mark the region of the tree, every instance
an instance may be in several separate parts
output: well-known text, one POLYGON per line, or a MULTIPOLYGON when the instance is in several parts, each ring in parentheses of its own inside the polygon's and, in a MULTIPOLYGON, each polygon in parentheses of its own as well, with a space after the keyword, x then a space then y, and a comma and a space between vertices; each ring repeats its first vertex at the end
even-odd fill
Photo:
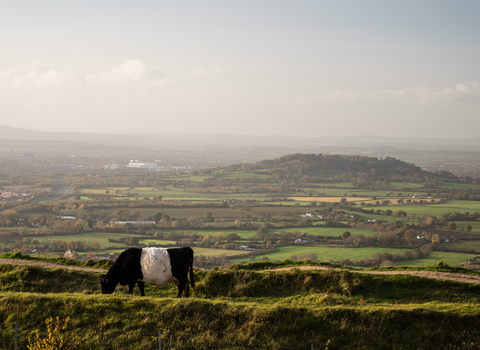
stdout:
POLYGON ((472 228, 473 227, 469 224, 468 224, 464 227, 464 231, 467 232, 471 232, 472 228))
POLYGON ((213 214, 210 212, 205 212, 204 215, 206 221, 209 222, 213 221, 213 214))
POLYGON ((352 235, 351 234, 349 231, 346 231, 341 234, 343 235, 341 235, 343 240, 345 240, 352 235))
POLYGON ((436 218, 433 216, 427 216, 422 219, 422 223, 429 228, 429 232, 432 227, 435 227, 436 223, 436 218))
POLYGON ((128 245, 133 246, 138 246, 139 244, 138 238, 133 236, 131 236, 128 241, 128 245))
POLYGON ((88 219, 86 222, 88 226, 92 231, 93 228, 93 221, 92 219, 88 219))
POLYGON ((456 226, 455 222, 450 222, 447 227, 449 230, 456 230, 456 226))
POLYGON ((5 218, 10 220, 14 219, 18 219, 20 216, 19 212, 15 211, 17 210, 10 209, 6 209, 2 214, 5 218))
POLYGON ((158 223, 162 218, 163 214, 164 213, 158 212, 157 212, 152 216, 152 220, 153 220, 158 223))

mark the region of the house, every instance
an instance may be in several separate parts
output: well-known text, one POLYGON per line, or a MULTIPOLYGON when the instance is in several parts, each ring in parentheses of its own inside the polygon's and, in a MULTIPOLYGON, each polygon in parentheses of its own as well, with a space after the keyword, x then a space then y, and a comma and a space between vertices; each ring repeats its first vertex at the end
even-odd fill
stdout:
POLYGON ((78 255, 73 249, 69 249, 65 251, 64 258, 67 259, 74 260, 76 256, 77 255, 78 255))
POLYGON ((251 251, 256 250, 253 248, 249 248, 248 246, 242 245, 244 246, 239 246, 234 249, 238 250, 251 251))
POLYGON ((306 243, 309 241, 305 239, 297 239, 296 238, 295 243, 306 243))
POLYGON ((110 223, 119 224, 123 225, 124 224, 142 225, 155 224, 157 223, 154 221, 114 221, 110 221, 110 223))
MULTIPOLYGON (((107 260, 111 260, 111 258, 110 254, 106 253, 104 254, 96 254, 95 256, 95 260, 100 260, 104 259, 107 260)), ((117 254, 120 255, 120 253, 117 254)))

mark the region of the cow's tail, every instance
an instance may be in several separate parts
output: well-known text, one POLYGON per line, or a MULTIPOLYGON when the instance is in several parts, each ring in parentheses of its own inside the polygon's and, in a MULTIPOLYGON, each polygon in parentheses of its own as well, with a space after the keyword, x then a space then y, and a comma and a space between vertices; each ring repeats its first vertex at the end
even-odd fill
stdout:
POLYGON ((191 286, 194 288, 195 288, 195 283, 194 278, 193 267, 194 253, 192 249, 188 247, 189 254, 190 258, 190 274, 189 274, 191 286))

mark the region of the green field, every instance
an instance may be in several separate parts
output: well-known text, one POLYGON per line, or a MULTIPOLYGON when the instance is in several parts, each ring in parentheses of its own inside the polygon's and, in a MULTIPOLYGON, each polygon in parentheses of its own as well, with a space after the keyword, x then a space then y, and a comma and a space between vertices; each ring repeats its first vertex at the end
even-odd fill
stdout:
MULTIPOLYGON (((252 207, 249 212, 256 213, 261 213, 263 214, 270 213, 273 215, 278 215, 276 214, 285 215, 290 215, 294 214, 297 215, 306 213, 311 212, 315 210, 315 208, 310 207, 306 207, 308 208, 298 206, 298 207, 287 206, 275 207, 270 207, 264 206, 266 207, 252 207)), ((291 203, 296 203, 294 202, 288 202, 291 203)), ((297 202, 300 203, 302 202, 297 202)))
MULTIPOLYGON (((303 254, 316 253, 319 260, 326 261, 336 261, 343 260, 347 258, 351 260, 357 259, 359 260, 372 257, 376 253, 384 253, 384 252, 400 254, 410 249, 369 248, 347 248, 325 247, 299 246, 280 246, 275 248, 275 252, 269 252, 264 254, 256 255, 256 261, 260 261, 263 257, 267 257, 272 261, 282 261, 289 258, 294 255, 298 257, 303 254)), ((235 259, 228 260, 232 262, 248 262, 249 260, 245 258, 235 258, 235 259)))
POLYGON ((397 262, 397 265, 402 266, 419 266, 434 265, 442 260, 450 266, 459 267, 461 263, 471 259, 478 255, 472 254, 468 254, 448 252, 432 252, 428 257, 423 259, 409 260, 401 261, 397 262))
POLYGON ((257 174, 245 172, 236 172, 228 173, 230 172, 222 173, 216 173, 215 179, 235 179, 233 180, 242 179, 250 179, 254 178, 261 179, 271 178, 272 176, 268 174, 257 174))
POLYGON ((161 230, 162 233, 170 233, 174 232, 176 233, 180 231, 185 232, 197 233, 200 235, 205 236, 203 235, 208 235, 212 237, 216 236, 219 232, 223 234, 221 235, 226 235, 230 233, 234 233, 243 238, 247 238, 254 237, 256 234, 256 230, 232 230, 226 229, 224 230, 220 228, 219 229, 215 229, 211 230, 210 229, 202 230, 171 230, 169 229, 161 230))
POLYGON ((443 204, 415 205, 417 204, 406 205, 392 204, 388 205, 388 209, 384 206, 374 207, 370 207, 366 206, 361 208, 366 209, 380 209, 384 210, 389 209, 395 212, 398 210, 403 210, 409 215, 414 214, 422 216, 427 215, 431 215, 436 216, 438 219, 442 214, 450 212, 462 212, 460 213, 469 212, 471 213, 476 212, 480 212, 480 201, 453 200, 447 203, 443 204))
POLYGON ((319 235, 336 237, 341 235, 343 232, 348 231, 352 234, 359 235, 357 234, 362 234, 365 236, 369 236, 374 233, 371 231, 364 230, 352 228, 332 227, 300 227, 298 228, 289 228, 269 229, 264 231, 267 233, 284 231, 289 232, 300 231, 300 232, 309 234, 310 235, 319 235))
POLYGON ((456 221, 455 223, 457 226, 457 231, 459 231, 467 225, 471 225, 472 227, 471 233, 479 233, 480 227, 480 221, 456 221))
POLYGON ((462 190, 469 189, 477 189, 479 185, 473 184, 459 183, 443 182, 440 188, 458 189, 462 190))
MULTIPOLYGON (((126 233, 96 232, 88 232, 79 234, 71 235, 65 235, 45 236, 31 237, 32 240, 37 240, 41 243, 45 242, 58 241, 72 242, 73 241, 98 242, 102 249, 108 246, 114 246, 128 248, 130 246, 119 243, 110 243, 107 239, 119 239, 133 236, 137 237, 139 236, 126 233)), ((167 245, 176 243, 174 241, 158 240, 151 238, 146 238, 140 239, 139 237, 139 243, 144 243, 148 245, 149 242, 154 242, 161 245, 163 244, 167 245)))
POLYGON ((203 217, 206 212, 212 212, 213 217, 220 218, 237 218, 253 216, 247 212, 235 209, 221 208, 212 207, 214 208, 130 208, 128 210, 137 211, 143 214, 149 215, 153 215, 157 212, 161 212, 175 218, 203 217))
POLYGON ((196 247, 195 246, 194 251, 195 256, 203 255, 204 256, 216 256, 223 255, 227 256, 238 255, 245 253, 243 251, 233 250, 215 249, 196 247))

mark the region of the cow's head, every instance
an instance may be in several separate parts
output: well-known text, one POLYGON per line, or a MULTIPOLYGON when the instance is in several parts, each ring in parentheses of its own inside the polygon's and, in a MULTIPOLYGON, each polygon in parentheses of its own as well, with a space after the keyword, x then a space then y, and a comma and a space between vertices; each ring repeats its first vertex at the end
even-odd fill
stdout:
POLYGON ((102 294, 112 294, 114 291, 118 283, 119 282, 116 283, 110 279, 105 275, 102 275, 100 278, 100 282, 101 286, 102 294))

